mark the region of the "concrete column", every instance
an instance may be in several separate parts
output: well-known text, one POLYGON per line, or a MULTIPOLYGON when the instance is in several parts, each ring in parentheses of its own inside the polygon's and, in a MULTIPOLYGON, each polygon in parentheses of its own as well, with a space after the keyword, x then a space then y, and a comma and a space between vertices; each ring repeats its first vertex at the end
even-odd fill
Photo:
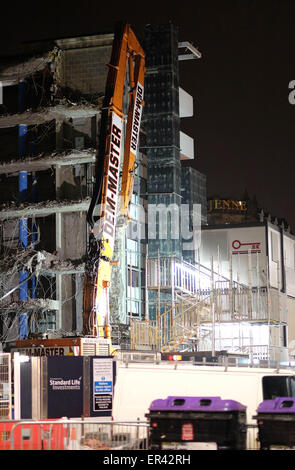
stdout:
POLYGON ((61 212, 56 212, 56 250, 59 256, 61 255, 62 249, 62 216, 61 212))

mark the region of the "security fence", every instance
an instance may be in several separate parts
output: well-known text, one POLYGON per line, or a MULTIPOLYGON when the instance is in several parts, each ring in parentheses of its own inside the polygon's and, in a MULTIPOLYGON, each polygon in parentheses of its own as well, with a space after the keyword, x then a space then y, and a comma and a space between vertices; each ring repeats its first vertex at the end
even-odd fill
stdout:
MULTIPOLYGON (((0 421, 0 451, 5 450, 100 450, 147 450, 150 448, 149 443, 149 422, 122 422, 64 419, 59 420, 49 420, 37 421, 29 420, 16 422, 14 421, 0 421)), ((247 425, 247 450, 259 450, 258 431, 257 425, 247 425)), ((194 446, 187 442, 186 447, 187 450, 194 449, 194 446)))
POLYGON ((44 420, 40 421, 24 420, 18 422, 12 421, 4 421, 0 422, 0 451, 3 450, 123 450, 127 449, 138 450, 148 449, 148 422, 125 423, 108 421, 61 419, 59 420, 44 420))

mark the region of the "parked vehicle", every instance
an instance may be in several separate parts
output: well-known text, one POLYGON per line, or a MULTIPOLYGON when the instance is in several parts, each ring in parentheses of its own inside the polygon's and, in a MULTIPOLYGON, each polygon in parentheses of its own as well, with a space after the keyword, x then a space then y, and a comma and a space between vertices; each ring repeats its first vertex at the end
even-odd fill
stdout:
MULTIPOLYGON (((256 422, 253 418, 259 405, 263 400, 272 399, 278 396, 295 396, 295 371, 288 369, 269 369, 241 367, 207 366, 199 366, 183 363, 174 364, 162 362, 158 364, 131 363, 127 364, 118 364, 116 381, 114 393, 113 418, 117 421, 143 421, 152 401, 158 399, 164 399, 168 396, 217 396, 223 399, 235 400, 247 407, 246 418, 246 424, 256 426, 256 422)), ((254 448, 258 446, 258 442, 248 442, 248 447, 254 448)), ((257 440, 256 433, 251 440, 257 440)))

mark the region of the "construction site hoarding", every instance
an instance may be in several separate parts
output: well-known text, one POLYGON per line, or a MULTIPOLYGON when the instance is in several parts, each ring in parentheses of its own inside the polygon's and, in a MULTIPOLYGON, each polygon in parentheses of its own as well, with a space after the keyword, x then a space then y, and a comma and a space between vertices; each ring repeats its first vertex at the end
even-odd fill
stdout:
POLYGON ((70 418, 91 417, 111 417, 113 405, 113 396, 116 373, 116 363, 113 356, 57 356, 45 357, 23 356, 17 353, 14 357, 15 367, 14 381, 16 385, 16 405, 15 409, 16 419, 56 419, 64 417, 70 418))

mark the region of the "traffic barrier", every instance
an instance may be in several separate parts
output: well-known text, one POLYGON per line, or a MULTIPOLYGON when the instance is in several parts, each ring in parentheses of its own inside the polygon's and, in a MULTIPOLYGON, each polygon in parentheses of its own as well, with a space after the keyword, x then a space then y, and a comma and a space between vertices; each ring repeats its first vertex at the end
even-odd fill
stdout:
MULTIPOLYGON (((149 441, 149 423, 145 422, 127 423, 107 421, 98 421, 90 419, 80 420, 62 419, 60 420, 28 421, 4 421, 0 422, 0 451, 9 450, 121 450, 143 450, 152 448, 149 441)), ((259 443, 257 438, 258 428, 256 425, 247 425, 247 450, 259 450, 259 443)))
POLYGON ((56 419, 51 423, 47 420, 42 422, 26 421, 27 422, 17 421, 6 421, 0 422, 0 450, 64 450, 64 441, 66 430, 63 429, 63 425, 58 423, 56 419))
POLYGON ((87 450, 148 449, 148 423, 144 422, 128 423, 109 422, 90 420, 75 420, 69 419, 34 421, 30 420, 26 421, 4 421, 0 422, 0 450, 87 450))
POLYGON ((24 424, 19 427, 19 422, 11 422, 1 423, 0 427, 1 431, 0 450, 36 450, 41 448, 41 429, 39 425, 33 424, 24 424))

